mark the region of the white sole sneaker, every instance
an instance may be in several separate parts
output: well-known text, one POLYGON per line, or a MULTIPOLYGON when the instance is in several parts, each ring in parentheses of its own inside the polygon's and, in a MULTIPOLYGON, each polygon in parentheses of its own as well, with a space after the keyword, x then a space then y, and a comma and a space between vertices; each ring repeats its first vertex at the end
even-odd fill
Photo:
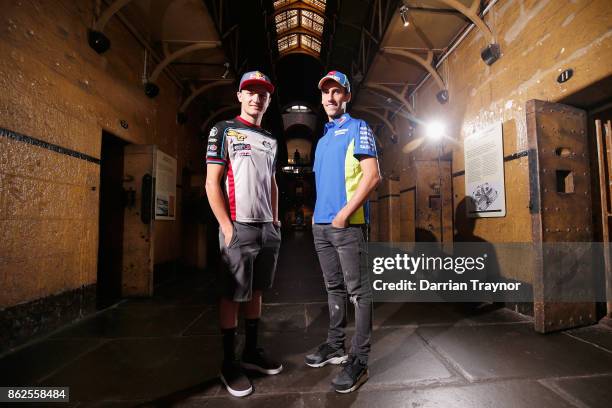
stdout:
POLYGON ((224 374, 220 373, 219 374, 220 379, 225 386, 227 390, 232 396, 239 397, 243 397, 247 396, 253 392, 253 389, 252 384, 248 389, 244 390, 236 390, 230 387, 223 375, 224 374))
POLYGON ((332 364, 337 365, 341 364, 348 360, 348 355, 344 355, 344 356, 337 357, 333 357, 320 363, 314 364, 305 362, 307 366, 315 368, 319 368, 324 366, 328 364, 332 364))
POLYGON ((350 388, 346 390, 339 390, 335 389, 336 392, 346 394, 344 393, 349 393, 354 391, 362 385, 368 380, 369 376, 369 372, 370 371, 366 370, 365 374, 361 376, 355 384, 350 388))
POLYGON ((241 366, 246 369, 256 371, 265 374, 270 375, 274 375, 278 374, 283 370, 283 366, 281 364, 279 368, 273 369, 265 369, 256 365, 245 362, 241 362, 241 366))

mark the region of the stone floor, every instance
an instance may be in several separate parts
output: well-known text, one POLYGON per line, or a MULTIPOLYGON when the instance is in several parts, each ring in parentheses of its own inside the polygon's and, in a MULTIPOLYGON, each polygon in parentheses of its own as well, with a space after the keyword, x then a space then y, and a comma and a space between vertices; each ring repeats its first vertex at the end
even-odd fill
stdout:
POLYGON ((374 330, 369 381, 357 392, 347 395, 334 394, 329 384, 339 367, 309 368, 303 364, 303 355, 324 339, 327 318, 324 289, 308 232, 295 232, 284 240, 275 287, 266 295, 261 343, 283 361, 285 369, 280 375, 268 377, 253 375, 255 393, 244 399, 233 398, 226 393, 216 377, 221 351, 211 277, 205 274, 189 275, 158 288, 154 298, 142 300, 127 300, 0 358, 0 385, 70 386, 71 403, 53 406, 104 407, 161 406, 200 407, 386 407, 610 407, 612 399, 612 329, 601 325, 546 335, 534 333, 530 319, 505 309, 458 304, 422 304, 376 303, 374 313, 374 330))

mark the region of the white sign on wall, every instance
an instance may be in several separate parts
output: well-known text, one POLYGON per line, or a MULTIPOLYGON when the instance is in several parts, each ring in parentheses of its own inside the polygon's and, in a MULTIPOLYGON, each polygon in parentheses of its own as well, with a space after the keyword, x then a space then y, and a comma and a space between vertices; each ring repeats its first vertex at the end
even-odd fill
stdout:
POLYGON ((465 172, 466 210, 468 217, 476 218, 487 217, 502 217, 506 216, 505 195, 502 125, 501 121, 466 138, 464 142, 465 172))
POLYGON ((176 184, 177 164, 176 159, 157 149, 156 168, 155 191, 155 220, 175 220, 176 214, 176 184))

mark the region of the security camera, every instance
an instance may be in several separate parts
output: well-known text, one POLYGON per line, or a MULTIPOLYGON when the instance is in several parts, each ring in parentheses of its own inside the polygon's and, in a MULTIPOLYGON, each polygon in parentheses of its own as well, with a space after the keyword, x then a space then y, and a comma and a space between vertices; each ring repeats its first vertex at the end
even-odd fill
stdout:
POLYGON ((449 99, 449 95, 448 90, 444 89, 444 90, 439 91, 436 96, 436 97, 440 104, 445 104, 447 103, 449 99))
POLYGON ((110 39, 106 35, 101 32, 93 30, 88 30, 88 42, 90 47, 95 50, 98 54, 102 54, 109 49, 111 44, 110 39))
POLYGON ((158 95, 160 90, 158 86, 155 84, 151 82, 147 82, 145 85, 145 93, 149 98, 153 98, 157 96, 158 95))
POLYGON ((481 50, 481 57, 484 62, 488 65, 492 65, 496 61, 498 60, 501 54, 500 48, 499 44, 494 43, 489 45, 481 50))

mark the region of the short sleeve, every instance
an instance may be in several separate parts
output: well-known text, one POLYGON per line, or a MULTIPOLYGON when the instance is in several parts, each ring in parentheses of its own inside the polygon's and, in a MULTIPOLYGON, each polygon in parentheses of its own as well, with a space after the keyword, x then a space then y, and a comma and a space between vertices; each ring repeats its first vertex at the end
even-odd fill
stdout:
POLYGON ((354 140, 354 155, 356 156, 367 155, 365 156, 377 157, 376 146, 374 135, 371 129, 365 121, 359 121, 359 132, 358 136, 354 140))
POLYGON ((227 150, 225 144, 225 135, 223 130, 219 123, 211 128, 208 138, 208 141, 206 157, 206 162, 214 164, 227 165, 227 150))

